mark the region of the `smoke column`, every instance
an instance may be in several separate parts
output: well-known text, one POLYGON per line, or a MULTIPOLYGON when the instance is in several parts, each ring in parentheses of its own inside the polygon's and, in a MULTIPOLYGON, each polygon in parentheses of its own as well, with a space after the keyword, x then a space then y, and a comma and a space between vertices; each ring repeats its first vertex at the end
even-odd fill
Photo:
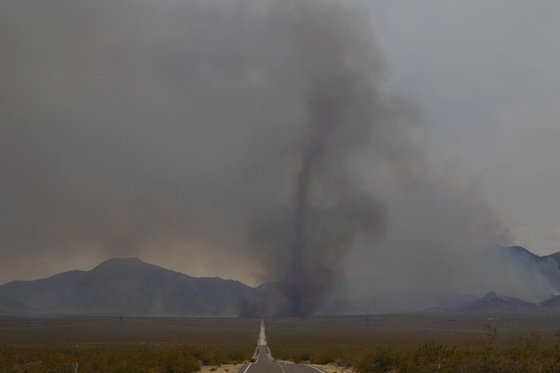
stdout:
POLYGON ((509 278, 495 271, 472 271, 480 267, 480 252, 473 249, 508 242, 490 209, 471 192, 455 188, 446 167, 436 167, 437 176, 423 158, 425 146, 416 141, 423 129, 409 105, 389 96, 383 85, 385 72, 370 23, 372 10, 361 0, 102 0, 0 1, 0 78, 0 193, 3 197, 0 213, 0 253, 5 260, 0 271, 4 281, 45 276, 73 268, 87 269, 111 257, 139 256, 144 260, 196 276, 213 275, 263 284, 263 294, 275 293, 274 299, 255 305, 256 313, 304 316, 317 312, 333 293, 354 255, 362 255, 359 262, 368 272, 380 271, 380 280, 366 286, 430 289, 440 287, 442 291, 509 290, 509 278), (505 280, 501 289, 487 287, 496 276, 505 280))
POLYGON ((0 4, 0 21, 16 38, 1 37, 7 57, 0 62, 4 78, 0 107, 6 120, 0 129, 0 170, 4 179, 0 190, 7 198, 0 215, 0 251, 11 252, 14 263, 28 263, 27 257, 43 257, 45 273, 90 265, 110 257, 139 255, 145 260, 168 266, 159 259, 185 263, 187 272, 203 266, 216 274, 252 272, 256 282, 276 284, 284 300, 274 313, 308 315, 322 302, 344 270, 344 259, 359 235, 380 236, 384 222, 383 210, 351 167, 359 150, 369 147, 372 131, 377 126, 379 101, 374 84, 381 74, 367 9, 360 1, 294 0, 114 1, 58 0, 48 3, 33 1, 0 4))
POLYGON ((284 35, 296 46, 297 59, 293 63, 296 75, 303 84, 300 106, 305 114, 301 135, 295 150, 294 180, 291 225, 291 242, 278 242, 273 245, 288 245, 287 267, 278 275, 283 294, 288 298, 287 315, 304 316, 312 313, 328 294, 342 270, 342 263, 357 236, 364 235, 374 238, 381 234, 384 223, 384 209, 368 194, 360 191, 360 181, 348 171, 352 158, 358 150, 368 145, 371 133, 375 126, 375 108, 379 103, 372 83, 379 72, 373 58, 375 51, 371 42, 361 43, 360 34, 371 32, 357 13, 358 8, 346 7, 334 2, 311 1, 290 4, 299 11, 284 21, 300 33, 284 35))
MULTIPOLYGON (((306 245, 305 234, 306 236, 306 221, 308 218, 308 207, 309 191, 314 165, 320 157, 324 147, 330 131, 326 128, 324 133, 314 133, 310 141, 304 149, 301 161, 301 168, 297 176, 296 185, 293 235, 292 260, 288 277, 292 282, 289 286, 289 296, 292 302, 291 314, 300 316, 305 314, 311 310, 305 310, 303 297, 306 297, 311 289, 306 277, 305 269, 302 264, 304 259, 304 252, 306 245)), ((316 126, 327 125, 338 119, 330 114, 326 105, 317 110, 327 110, 329 118, 323 118, 328 122, 321 122, 315 123, 316 126)), ((336 105, 336 101, 331 104, 336 105)), ((313 119, 320 120, 318 117, 313 119)))

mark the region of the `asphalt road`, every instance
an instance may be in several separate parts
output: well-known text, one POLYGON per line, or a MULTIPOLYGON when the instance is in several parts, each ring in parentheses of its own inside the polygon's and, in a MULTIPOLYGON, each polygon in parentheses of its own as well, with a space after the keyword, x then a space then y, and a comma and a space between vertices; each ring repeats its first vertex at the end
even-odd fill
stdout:
POLYGON ((323 373, 322 371, 316 368, 302 364, 288 364, 275 361, 271 356, 267 345, 264 322, 261 323, 258 345, 259 351, 255 362, 244 366, 240 369, 239 373, 323 373))

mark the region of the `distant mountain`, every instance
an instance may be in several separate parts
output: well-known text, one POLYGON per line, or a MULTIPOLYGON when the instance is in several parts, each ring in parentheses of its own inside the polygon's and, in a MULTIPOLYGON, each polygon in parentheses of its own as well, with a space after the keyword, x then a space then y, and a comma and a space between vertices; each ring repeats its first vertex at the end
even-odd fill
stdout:
MULTIPOLYGON (((550 309, 556 307, 560 310, 560 296, 544 302, 538 306, 520 299, 498 296, 492 292, 481 298, 468 294, 448 294, 408 291, 403 290, 385 291, 378 286, 372 294, 372 284, 383 284, 384 280, 382 276, 370 275, 371 276, 350 277, 346 279, 346 288, 353 290, 351 296, 345 298, 344 294, 339 294, 337 300, 323 309, 325 313, 349 314, 364 313, 392 313, 425 311, 430 312, 448 312, 461 310, 467 312, 498 312, 502 311, 507 312, 524 311, 540 308, 541 305, 550 309)), ((498 254, 496 265, 503 266, 513 276, 517 275, 520 283, 534 284, 540 284, 542 293, 536 294, 534 298, 550 296, 554 294, 560 294, 560 252, 544 256, 539 256, 520 246, 496 247, 497 252, 490 252, 494 261, 494 254, 498 254)), ((488 288, 482 291, 490 291, 493 287, 493 283, 488 283, 488 288)), ((484 255, 479 260, 485 260, 484 255)))
POLYGON ((213 278, 196 278, 144 262, 137 258, 111 259, 102 263, 90 271, 69 271, 44 279, 32 281, 16 281, 0 286, 0 314, 5 315, 115 315, 138 316, 238 316, 242 302, 254 297, 255 289, 236 281, 213 278))
POLYGON ((290 303, 284 294, 278 283, 271 282, 263 284, 257 287, 252 298, 245 298, 242 303, 240 314, 243 317, 278 317, 291 316, 289 312, 290 307, 290 303))
POLYGON ((509 247, 502 247, 502 249, 511 253, 512 255, 517 256, 525 257, 535 262, 544 262, 552 259, 555 263, 560 265, 560 251, 549 255, 541 256, 537 255, 533 253, 527 249, 521 246, 511 246, 509 247))
POLYGON ((541 306, 549 310, 560 310, 560 295, 558 295, 546 300, 541 303, 541 306))
MULTIPOLYGON (((197 278, 146 263, 137 258, 107 260, 90 271, 68 271, 44 279, 32 281, 14 281, 0 286, 0 315, 36 316, 45 315, 108 315, 141 316, 243 316, 253 317, 285 315, 289 309, 289 302, 279 287, 272 283, 253 288, 236 281, 213 278, 197 278)), ((405 291, 372 292, 371 283, 382 284, 379 279, 366 277, 350 278, 346 288, 356 290, 353 294, 342 292, 323 300, 316 313, 326 315, 431 311, 436 312, 460 311, 465 312, 511 312, 536 310, 560 310, 560 296, 551 297, 555 294, 560 294, 560 253, 544 256, 538 256, 519 246, 499 248, 505 265, 514 266, 521 280, 529 284, 534 282, 545 283, 551 298, 537 305, 515 298, 503 297, 491 292, 479 299, 471 295, 426 293, 405 291)), ((491 283, 488 290, 492 290, 491 283)))
POLYGON ((512 297, 500 297, 494 292, 488 292, 486 295, 458 308, 457 311, 462 312, 492 313, 527 312, 537 311, 538 306, 532 303, 524 301, 520 299, 512 297))
POLYGON ((513 246, 511 247, 501 247, 502 253, 507 260, 508 260, 529 277, 530 275, 534 276, 538 276, 546 281, 552 289, 560 290, 560 251, 549 255, 539 256, 520 246, 513 246))

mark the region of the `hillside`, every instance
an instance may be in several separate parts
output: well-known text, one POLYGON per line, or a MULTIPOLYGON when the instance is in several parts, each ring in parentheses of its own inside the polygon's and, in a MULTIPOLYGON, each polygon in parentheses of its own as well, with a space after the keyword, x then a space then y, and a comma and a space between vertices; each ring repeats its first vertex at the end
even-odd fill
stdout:
POLYGON ((525 312, 529 312, 537 310, 538 306, 532 303, 527 302, 517 298, 499 296, 494 292, 488 292, 486 295, 458 308, 458 311, 463 312, 490 313, 498 313, 525 312))
POLYGON ((239 282, 217 278, 197 278, 146 263, 137 258, 127 259, 111 259, 102 263, 90 271, 69 271, 44 279, 32 281, 16 281, 0 286, 0 313, 6 315, 12 314, 23 315, 84 315, 171 316, 238 316, 241 302, 252 297, 254 289, 239 282))

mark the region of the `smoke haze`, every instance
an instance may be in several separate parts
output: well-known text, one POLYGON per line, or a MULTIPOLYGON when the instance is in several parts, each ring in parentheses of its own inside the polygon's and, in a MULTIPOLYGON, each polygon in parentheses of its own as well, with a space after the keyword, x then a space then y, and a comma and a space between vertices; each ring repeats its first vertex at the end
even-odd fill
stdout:
POLYGON ((0 6, 0 77, 0 162, 2 206, 0 213, 0 247, 3 281, 26 275, 42 275, 76 266, 87 267, 109 257, 140 255, 143 259, 195 275, 221 275, 254 283, 275 282, 290 301, 283 312, 298 315, 310 314, 341 284, 345 274, 373 276, 372 291, 409 289, 467 293, 491 290, 528 297, 544 288, 538 281, 514 283, 515 269, 500 269, 491 247, 511 242, 510 234, 474 186, 466 185, 452 168, 435 167, 423 149, 433 149, 433 140, 413 105, 390 94, 385 83, 389 69, 374 37, 369 5, 360 1, 296 0, 115 1, 55 0, 51 1, 4 1, 0 6))

